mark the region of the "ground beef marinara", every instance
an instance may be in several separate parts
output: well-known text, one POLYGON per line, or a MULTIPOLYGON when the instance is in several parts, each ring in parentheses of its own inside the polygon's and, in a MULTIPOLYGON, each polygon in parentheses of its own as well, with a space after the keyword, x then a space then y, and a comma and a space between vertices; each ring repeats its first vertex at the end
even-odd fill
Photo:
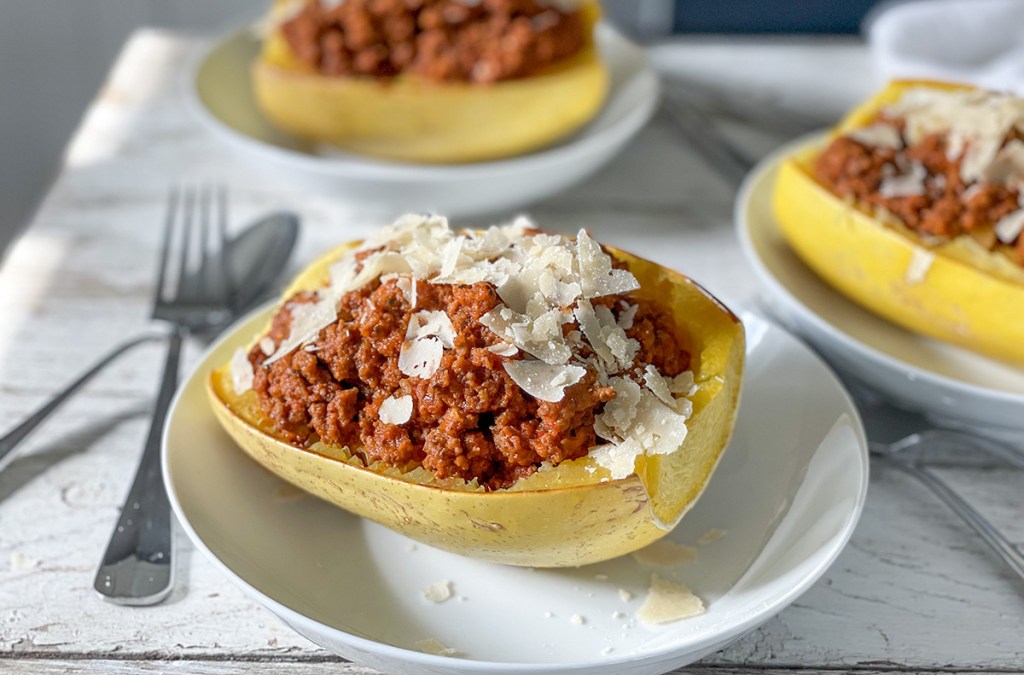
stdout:
MULTIPOLYGON (((1005 251, 1017 265, 1024 265, 1024 239, 1020 232, 1022 198, 1020 186, 1024 176, 1016 166, 1024 137, 1016 124, 1001 130, 989 153, 988 163, 972 173, 964 170, 965 160, 978 140, 955 139, 953 131, 907 134, 908 119, 896 105, 894 109, 881 111, 874 121, 863 130, 857 130, 835 137, 814 163, 814 177, 835 194, 874 209, 882 209, 930 241, 940 242, 969 235, 987 249, 1005 251)), ((951 128, 956 126, 956 118, 950 121, 951 128)), ((921 114, 918 109, 908 114, 921 114)))
POLYGON ((341 2, 307 1, 295 16, 281 24, 282 34, 297 58, 311 69, 330 76, 359 75, 388 78, 405 72, 437 81, 461 81, 482 84, 529 76, 546 66, 579 52, 587 41, 585 24, 579 10, 566 12, 537 0, 480 0, 473 2, 454 0, 345 0, 341 2))
MULTIPOLYGON (((268 359, 290 335, 295 307, 315 301, 312 293, 300 293, 288 300, 277 313, 268 332, 247 354, 254 373, 252 384, 264 412, 286 439, 305 446, 317 441, 348 447, 366 461, 404 469, 419 464, 440 478, 474 479, 489 489, 503 488, 547 462, 553 464, 583 456, 598 443, 594 420, 617 395, 602 368, 592 367, 598 358, 570 319, 559 330, 575 344, 572 362, 585 366, 583 377, 566 387, 560 401, 552 402, 532 397, 511 378, 502 363, 528 357, 521 349, 513 353, 502 349, 503 338, 482 323, 482 317, 503 305, 495 284, 487 281, 466 284, 436 283, 414 278, 415 291, 401 287, 400 278, 384 276, 343 294, 337 306, 337 319, 304 345, 266 365, 268 359), (455 334, 436 371, 427 377, 410 375, 400 367, 403 345, 407 345, 410 322, 416 313, 444 312, 455 334), (405 422, 398 424, 381 421, 381 407, 387 400, 411 396, 412 412, 405 422)), ((644 385, 645 370, 652 366, 666 378, 689 375, 690 361, 685 338, 666 309, 624 294, 611 294, 592 299, 592 306, 606 317, 612 317, 635 349, 620 375, 644 385)))

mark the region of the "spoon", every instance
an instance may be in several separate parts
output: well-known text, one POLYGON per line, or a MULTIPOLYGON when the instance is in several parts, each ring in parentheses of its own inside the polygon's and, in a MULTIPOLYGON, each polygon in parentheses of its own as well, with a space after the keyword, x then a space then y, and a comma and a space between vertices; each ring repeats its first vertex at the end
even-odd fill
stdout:
MULTIPOLYGON (((273 289, 275 281, 284 268, 297 240, 300 225, 298 216, 290 212, 276 212, 260 219, 231 239, 227 245, 228 264, 239 288, 233 307, 223 320, 207 332, 214 334, 226 327, 229 323, 262 301, 273 289)), ((139 345, 166 339, 167 335, 161 332, 147 332, 119 344, 18 426, 0 438, 0 471, 6 465, 5 458, 46 419, 77 391, 117 358, 139 345)))

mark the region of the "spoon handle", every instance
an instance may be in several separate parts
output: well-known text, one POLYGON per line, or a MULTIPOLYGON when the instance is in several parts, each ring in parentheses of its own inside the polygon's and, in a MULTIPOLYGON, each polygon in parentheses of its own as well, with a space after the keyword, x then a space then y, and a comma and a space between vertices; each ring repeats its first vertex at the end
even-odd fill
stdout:
POLYGON ((915 478, 929 489, 952 510, 964 520, 1020 577, 1024 579, 1024 554, 982 515, 969 504, 944 481, 932 473, 913 465, 890 457, 880 456, 887 464, 902 471, 915 478))
POLYGON ((124 342, 114 348, 88 370, 83 373, 30 416, 16 427, 0 438, 0 470, 5 465, 4 459, 45 420, 69 398, 114 360, 126 352, 141 344, 166 338, 166 335, 159 333, 147 333, 124 342))

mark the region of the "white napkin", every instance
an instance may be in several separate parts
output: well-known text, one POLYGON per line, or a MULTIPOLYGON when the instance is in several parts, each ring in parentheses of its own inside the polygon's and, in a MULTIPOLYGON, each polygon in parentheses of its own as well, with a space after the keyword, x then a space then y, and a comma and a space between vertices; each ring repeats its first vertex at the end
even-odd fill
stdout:
POLYGON ((1024 0, 917 0, 916 1, 887 3, 877 8, 865 21, 865 30, 877 67, 887 79, 933 79, 967 83, 998 90, 1012 91, 1024 96, 1024 0))

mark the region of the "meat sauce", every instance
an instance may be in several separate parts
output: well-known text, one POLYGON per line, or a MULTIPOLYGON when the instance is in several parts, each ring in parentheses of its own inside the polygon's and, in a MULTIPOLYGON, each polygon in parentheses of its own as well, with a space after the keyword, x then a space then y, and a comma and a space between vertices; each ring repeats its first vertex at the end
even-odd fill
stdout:
POLYGON ((529 76, 548 65, 579 52, 586 42, 585 25, 579 11, 565 13, 535 0, 483 0, 473 3, 450 0, 346 0, 340 3, 324 3, 314 0, 306 3, 298 14, 281 25, 282 34, 297 58, 309 68, 330 76, 360 75, 387 78, 406 72, 436 81, 459 81, 483 84, 529 76))
MULTIPOLYGON (((971 236, 990 251, 1002 246, 995 233, 995 224, 1006 215, 1020 208, 1018 191, 994 182, 965 183, 960 173, 961 155, 952 159, 948 156, 945 138, 940 134, 930 134, 913 146, 899 150, 889 147, 867 145, 849 136, 838 136, 815 161, 814 172, 816 179, 836 195, 851 198, 860 203, 887 210, 912 230, 926 237, 947 240, 960 236, 971 236), (906 169, 913 162, 925 168, 924 188, 921 194, 885 197, 880 191, 883 181, 896 170, 906 169)), ((1019 236, 1009 245, 1012 259, 1019 265, 1024 265, 1024 237, 1019 236)), ((892 120, 893 125, 901 126, 901 120, 892 120)), ((1015 132, 1006 141, 1016 138, 1015 132)))
MULTIPOLYGON (((486 282, 464 285, 436 284, 418 280, 416 310, 444 310, 455 329, 454 348, 445 350, 440 367, 430 378, 409 377, 399 370, 398 360, 413 309, 394 279, 373 283, 342 296, 337 322, 323 329, 313 343, 262 368, 267 356, 257 344, 248 354, 255 371, 254 386, 262 408, 279 430, 294 443, 307 444, 317 440, 349 448, 367 461, 402 468, 420 464, 440 478, 475 479, 489 489, 504 488, 548 462, 554 464, 586 455, 598 441, 594 429, 595 416, 615 394, 611 388, 598 385, 596 372, 592 368, 555 403, 535 399, 515 384, 501 365, 504 358, 486 348, 502 341, 479 321, 481 316, 501 303, 493 284, 486 282), (412 418, 402 425, 381 422, 378 410, 385 398, 409 395, 414 400, 412 418)), ((666 376, 675 376, 691 368, 687 345, 669 312, 641 300, 627 334, 639 343, 631 376, 641 382, 644 365, 652 364, 666 376)), ((289 305, 312 301, 312 294, 297 294, 274 317, 268 336, 277 347, 287 337, 292 323, 289 305)), ((623 295, 599 298, 617 317, 626 305, 623 295)), ((576 327, 571 322, 562 328, 567 332, 576 327)))

